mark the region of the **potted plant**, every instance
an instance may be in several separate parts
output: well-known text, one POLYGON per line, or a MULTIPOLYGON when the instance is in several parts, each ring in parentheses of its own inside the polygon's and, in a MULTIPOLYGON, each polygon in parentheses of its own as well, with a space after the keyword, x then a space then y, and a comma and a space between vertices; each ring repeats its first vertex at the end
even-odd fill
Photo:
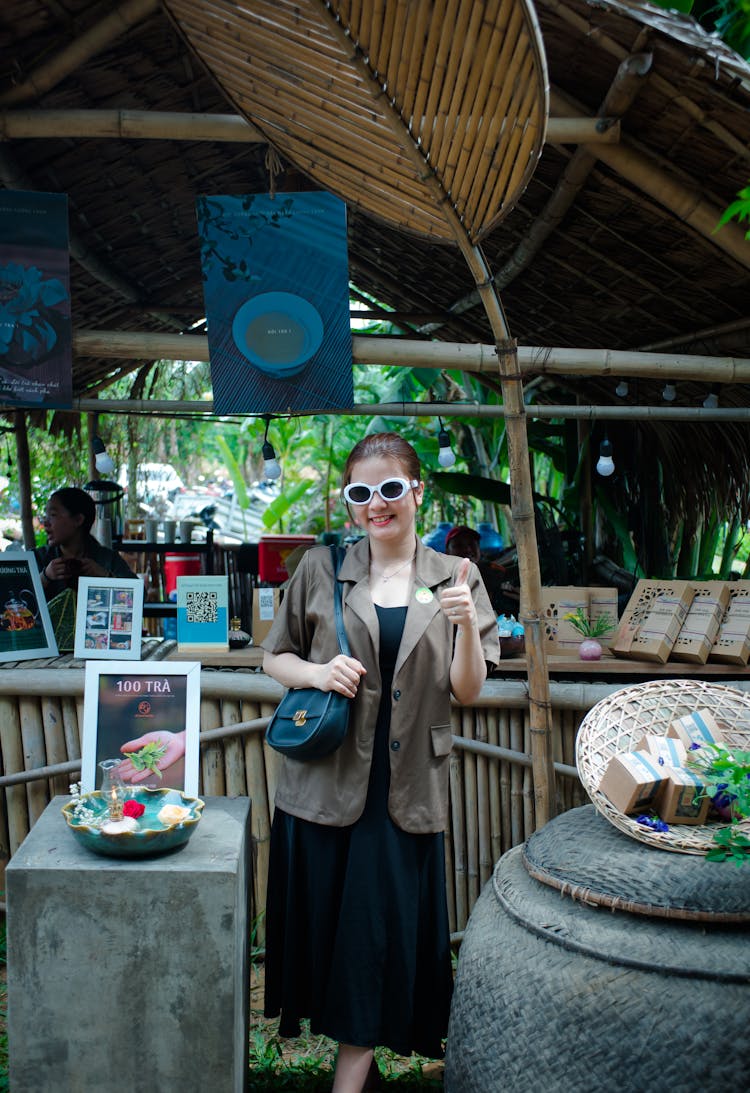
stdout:
POLYGON ((594 620, 590 620, 583 608, 579 607, 576 611, 565 615, 564 618, 581 634, 583 639, 579 646, 579 658, 588 661, 600 660, 602 654, 602 647, 599 639, 614 628, 612 623, 604 616, 597 616, 594 620))

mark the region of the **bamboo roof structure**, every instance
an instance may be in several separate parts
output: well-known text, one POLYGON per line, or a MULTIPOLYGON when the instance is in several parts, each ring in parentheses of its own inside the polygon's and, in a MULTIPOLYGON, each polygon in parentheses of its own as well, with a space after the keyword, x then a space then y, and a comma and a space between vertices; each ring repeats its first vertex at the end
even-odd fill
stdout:
MULTIPOLYGON (((489 201, 497 216, 482 214, 481 240, 515 338, 544 360, 547 349, 659 352, 667 362, 692 356, 750 360, 750 246, 737 223, 713 232, 719 215, 750 178, 750 68, 691 19, 631 0, 535 0, 548 68, 551 119, 532 174, 523 160, 517 166, 526 185, 514 206, 499 191, 489 201)), ((258 82, 259 110, 266 86, 263 132, 245 123, 158 1, 10 0, 0 23, 0 186, 69 194, 74 329, 175 334, 196 329, 204 309, 194 202, 200 193, 243 193, 315 188, 314 163, 304 172, 286 158, 282 130, 293 128, 271 82, 258 82)), ((470 271, 440 228, 421 238, 352 203, 349 210, 350 276, 358 291, 391 309, 405 338, 489 344, 494 340, 470 271)), ((624 403, 613 394, 619 375, 605 367, 598 374, 541 374, 534 391, 537 402, 660 405, 663 376, 629 377, 630 392, 624 403)), ((140 367, 145 358, 74 355, 74 395, 91 398, 116 377, 140 367)), ((704 383, 692 375, 677 384, 677 405, 699 406, 715 378, 707 371, 704 383)), ((748 405, 747 386, 724 378, 719 378, 721 406, 748 405)), ((472 232, 468 163, 459 180, 457 208, 472 232)), ((427 119, 407 78, 404 108, 427 119)), ((526 131, 542 124, 531 116, 526 131)))

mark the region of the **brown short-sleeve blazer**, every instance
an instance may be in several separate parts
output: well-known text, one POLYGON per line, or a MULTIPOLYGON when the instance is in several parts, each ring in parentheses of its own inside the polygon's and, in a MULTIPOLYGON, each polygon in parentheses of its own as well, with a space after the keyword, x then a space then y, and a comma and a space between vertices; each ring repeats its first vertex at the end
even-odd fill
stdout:
MULTIPOLYGON (((389 814, 398 826, 411 833, 439 832, 446 827, 448 803, 448 759, 451 749, 450 667, 453 651, 454 629, 439 609, 438 591, 453 584, 461 559, 441 554, 417 542, 416 578, 410 593, 407 615, 395 669, 391 693, 389 814), (429 589, 431 595, 415 596, 417 589, 429 589)), ((284 811, 311 821, 338 827, 354 823, 364 809, 381 687, 378 656, 379 628, 369 589, 369 542, 364 538, 348 550, 339 572, 344 606, 344 620, 352 656, 361 661, 368 673, 361 679, 346 740, 339 750, 323 760, 302 763, 283 757, 275 801, 284 811)), ((272 653, 292 652, 314 663, 325 663, 338 653, 333 606, 333 572, 329 548, 314 548, 305 553, 285 593, 280 610, 262 647, 272 653)), ((476 565, 471 566, 469 580, 477 611, 485 659, 493 665, 500 659, 496 620, 476 565)))

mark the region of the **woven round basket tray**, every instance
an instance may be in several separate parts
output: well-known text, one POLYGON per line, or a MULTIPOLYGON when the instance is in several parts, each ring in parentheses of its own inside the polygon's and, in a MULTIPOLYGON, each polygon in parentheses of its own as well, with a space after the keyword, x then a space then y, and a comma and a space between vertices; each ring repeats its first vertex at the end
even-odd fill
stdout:
MULTIPOLYGON (((619 752, 631 751, 645 733, 666 735, 671 720, 701 709, 709 709, 716 720, 721 723, 726 744, 750 750, 750 695, 725 685, 689 680, 665 680, 625 687, 595 705, 581 722, 576 739, 576 760, 579 777, 595 808, 618 829, 637 840, 667 850, 692 854, 705 854, 713 844, 713 837, 722 821, 714 821, 698 825, 671 825, 668 832, 659 833, 637 822, 635 817, 620 812, 599 789, 609 759, 619 752)), ((741 825, 750 834, 750 821, 743 821, 741 825)))

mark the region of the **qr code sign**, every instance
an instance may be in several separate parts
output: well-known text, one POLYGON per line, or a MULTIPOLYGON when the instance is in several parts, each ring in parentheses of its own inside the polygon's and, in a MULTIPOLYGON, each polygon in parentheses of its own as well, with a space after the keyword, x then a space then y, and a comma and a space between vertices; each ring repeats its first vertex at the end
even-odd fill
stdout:
POLYGON ((218 621, 218 594, 214 591, 191 591, 186 594, 186 613, 188 623, 214 623, 218 621))

